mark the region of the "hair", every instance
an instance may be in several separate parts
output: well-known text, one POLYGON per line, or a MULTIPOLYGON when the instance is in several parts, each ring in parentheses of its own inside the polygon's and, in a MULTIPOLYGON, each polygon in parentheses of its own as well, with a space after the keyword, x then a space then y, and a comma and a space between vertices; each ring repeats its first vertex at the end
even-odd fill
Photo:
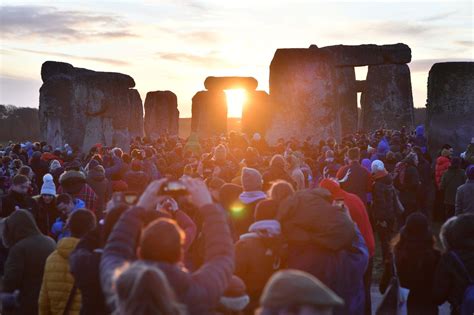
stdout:
POLYGON ((270 196, 270 199, 274 200, 278 203, 282 202, 284 200, 295 193, 294 187, 291 184, 284 180, 278 180, 274 182, 273 182, 268 192, 268 196, 270 196))
POLYGON ((185 235, 181 228, 177 225, 175 221, 168 219, 157 219, 145 228, 142 234, 140 242, 140 249, 141 259, 159 262, 166 262, 172 264, 179 262, 182 258, 182 246, 184 242, 185 235))
POLYGON ((282 155, 278 154, 277 154, 272 157, 270 162, 270 166, 281 168, 284 168, 286 163, 284 158, 282 155))
POLYGON ((87 233, 95 228, 96 224, 96 218, 93 212, 87 209, 78 209, 71 213, 67 224, 71 232, 72 237, 81 238, 87 234, 87 233))
POLYGON ((150 314, 163 315, 186 315, 186 308, 177 301, 175 294, 170 285, 164 273, 158 268, 140 261, 136 261, 123 271, 115 280, 115 296, 117 308, 117 314, 152 315, 150 314))
POLYGON ((29 182, 29 178, 27 176, 23 175, 17 175, 13 177, 12 184, 16 186, 22 185, 28 182, 29 182))
POLYGON ((24 165, 25 166, 22 166, 19 170, 18 174, 23 175, 25 176, 30 177, 31 173, 32 173, 32 169, 28 166, 24 165))
POLYGON ((72 196, 66 193, 64 193, 59 195, 58 196, 56 200, 58 205, 62 203, 67 204, 68 204, 74 201, 73 200, 72 196))
POLYGON ((115 147, 117 148, 113 148, 112 151, 112 153, 116 156, 120 158, 122 158, 123 154, 124 154, 122 150, 122 149, 115 147))
POLYGON ((360 160, 360 149, 357 147, 349 149, 347 153, 349 160, 353 161, 360 160))
POLYGON ((441 228, 440 233, 440 237, 443 248, 445 252, 452 250, 474 250, 474 214, 463 214, 456 217, 451 218, 446 221, 441 228))

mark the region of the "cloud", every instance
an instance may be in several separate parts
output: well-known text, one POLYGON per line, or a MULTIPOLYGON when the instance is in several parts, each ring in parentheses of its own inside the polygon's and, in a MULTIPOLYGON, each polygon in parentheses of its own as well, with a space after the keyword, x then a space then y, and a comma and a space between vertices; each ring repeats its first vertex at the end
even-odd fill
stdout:
POLYGON ((129 62, 124 61, 115 59, 106 58, 98 57, 84 56, 80 56, 63 53, 56 52, 42 51, 26 49, 12 49, 16 51, 29 53, 47 56, 51 56, 78 60, 84 60, 98 62, 112 65, 121 66, 129 65, 129 62))
POLYGON ((217 56, 215 52, 211 52, 205 55, 199 55, 186 53, 174 52, 159 52, 155 55, 162 59, 177 62, 181 62, 190 63, 201 66, 208 67, 228 66, 229 64, 227 61, 217 56))
POLYGON ((396 34, 398 36, 402 35, 409 36, 415 36, 423 34, 428 32, 432 30, 433 28, 420 23, 416 23, 403 21, 385 21, 383 22, 377 22, 369 26, 368 27, 372 30, 376 31, 378 33, 388 34, 392 35, 396 34))
POLYGON ((465 40, 460 40, 453 42, 457 45, 469 48, 474 48, 474 43, 473 41, 465 40))
POLYGON ((26 38, 28 39, 38 37, 42 39, 65 40, 106 39, 126 38, 138 36, 127 30, 127 23, 120 17, 115 15, 104 13, 97 13, 88 11, 66 10, 60 10, 54 7, 46 6, 2 6, 0 9, 0 31, 3 36, 11 38, 26 38))
POLYGON ((435 63, 448 62, 459 62, 463 61, 466 62, 470 62, 474 61, 472 58, 441 58, 437 59, 420 59, 412 61, 409 65, 411 72, 415 73, 416 72, 428 72, 435 63))
POLYGON ((446 12, 435 15, 434 15, 421 19, 421 21, 427 22, 431 22, 445 19, 446 18, 453 15, 454 14, 458 12, 456 11, 449 11, 451 12, 446 12))

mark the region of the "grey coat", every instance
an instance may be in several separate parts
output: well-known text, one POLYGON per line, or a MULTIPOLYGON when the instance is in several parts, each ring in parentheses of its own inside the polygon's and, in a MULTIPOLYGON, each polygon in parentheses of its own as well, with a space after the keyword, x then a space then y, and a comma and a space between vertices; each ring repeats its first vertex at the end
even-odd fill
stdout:
POLYGON ((466 183, 458 187, 456 194, 455 209, 455 215, 459 215, 465 213, 474 213, 474 180, 467 180, 466 183))

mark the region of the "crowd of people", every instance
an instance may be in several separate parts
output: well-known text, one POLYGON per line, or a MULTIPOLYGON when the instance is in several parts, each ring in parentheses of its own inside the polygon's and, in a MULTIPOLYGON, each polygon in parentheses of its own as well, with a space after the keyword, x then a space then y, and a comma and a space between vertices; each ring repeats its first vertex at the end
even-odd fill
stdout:
POLYGON ((187 139, 164 135, 160 139, 137 138, 132 140, 129 148, 107 147, 98 143, 86 153, 66 144, 56 149, 45 142, 8 143, 0 148, 0 233, 3 241, 0 245, 1 303, 4 314, 322 314, 372 314, 371 287, 374 282, 374 256, 381 255, 384 271, 379 286, 381 293, 389 291, 396 277, 402 287, 409 289, 407 314, 438 314, 438 305, 449 302, 452 314, 461 314, 473 304, 474 254, 474 137, 464 152, 454 152, 449 143, 440 148, 428 148, 423 126, 413 130, 379 130, 348 135, 341 139, 282 139, 270 146, 258 132, 250 137, 237 132, 205 139, 193 134, 187 139), (434 222, 443 223, 438 239, 433 230, 434 222))

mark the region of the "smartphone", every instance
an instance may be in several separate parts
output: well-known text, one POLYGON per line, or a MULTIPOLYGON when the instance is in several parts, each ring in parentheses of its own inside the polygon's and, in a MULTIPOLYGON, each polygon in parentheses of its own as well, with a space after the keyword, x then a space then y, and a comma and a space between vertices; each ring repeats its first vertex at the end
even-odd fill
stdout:
POLYGON ((129 205, 135 205, 138 200, 139 195, 135 192, 127 191, 129 192, 116 192, 114 193, 112 198, 113 198, 114 203, 118 204, 123 203, 125 203, 129 205))
POLYGON ((170 180, 163 184, 161 189, 158 194, 161 195, 181 196, 189 194, 186 187, 181 181, 177 180, 170 180))

